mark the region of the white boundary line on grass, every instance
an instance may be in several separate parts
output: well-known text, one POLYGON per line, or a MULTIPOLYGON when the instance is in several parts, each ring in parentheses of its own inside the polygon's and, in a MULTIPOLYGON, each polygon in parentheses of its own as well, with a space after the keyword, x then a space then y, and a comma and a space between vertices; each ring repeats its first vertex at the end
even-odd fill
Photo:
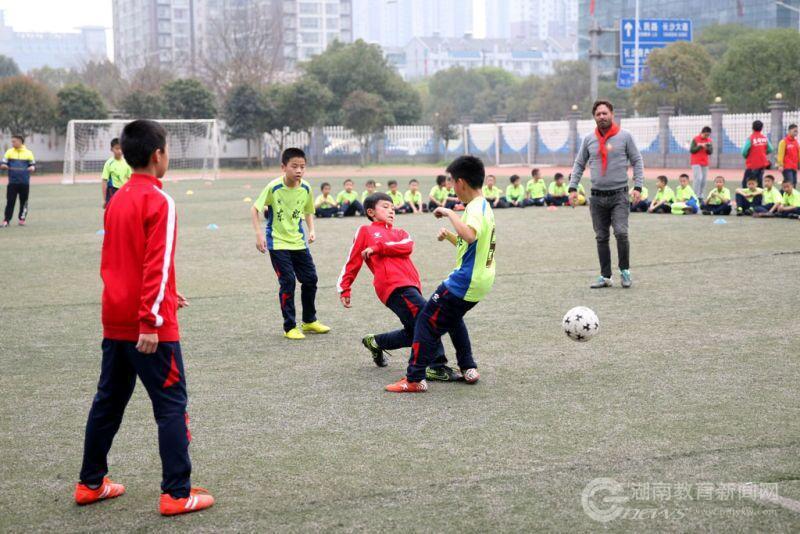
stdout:
MULTIPOLYGON (((762 501, 772 503, 796 513, 800 513, 800 501, 795 500, 778 495, 764 494, 763 495, 753 496, 750 498, 755 501, 762 501)), ((742 484, 739 489, 746 488, 749 484, 742 484)))

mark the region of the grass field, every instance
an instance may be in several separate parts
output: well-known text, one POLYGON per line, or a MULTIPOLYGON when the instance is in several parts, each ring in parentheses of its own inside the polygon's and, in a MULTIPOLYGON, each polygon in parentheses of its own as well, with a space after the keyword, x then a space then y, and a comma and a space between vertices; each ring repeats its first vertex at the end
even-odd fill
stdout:
MULTIPOLYGON (((127 496, 81 509, 70 500, 81 458, 84 424, 98 376, 100 356, 99 263, 101 217, 99 185, 37 185, 32 190, 28 227, 0 230, 3 281, 0 285, 0 531, 65 531, 227 530, 308 532, 313 530, 520 531, 672 530, 677 531, 797 531, 800 527, 800 434, 798 286, 800 243, 797 222, 729 217, 725 225, 713 224, 714 217, 631 215, 634 288, 591 291, 587 287, 598 268, 588 209, 497 211, 497 280, 491 295, 466 316, 482 377, 479 385, 432 384, 427 394, 400 396, 383 393, 382 386, 402 376, 406 354, 395 354, 388 369, 376 369, 358 341, 364 334, 396 327, 396 318, 376 300, 366 269, 354 288, 354 309, 341 308, 334 285, 359 219, 317 221, 318 242, 311 246, 320 277, 318 316, 334 329, 331 334, 293 343, 282 339, 276 280, 267 259, 256 252, 245 197, 256 197, 265 180, 167 183, 166 189, 176 198, 179 220, 178 283, 192 304, 181 316, 192 418, 194 483, 211 489, 218 504, 207 512, 166 520, 157 515, 160 473, 155 426, 145 389, 137 387, 110 457, 111 476, 127 485, 127 496), (612 477, 626 488, 625 514, 610 523, 596 522, 583 511, 581 493, 597 477, 612 477), (603 329, 589 344, 575 344, 560 332, 561 315, 574 305, 587 305, 598 313, 603 329), (752 499, 722 488, 750 482, 776 488, 783 500, 752 499), (691 501, 677 490, 689 486, 691 501)), ((427 296, 454 266, 454 248, 434 240, 440 223, 428 216, 400 216, 398 220, 416 239, 415 259, 427 296)))

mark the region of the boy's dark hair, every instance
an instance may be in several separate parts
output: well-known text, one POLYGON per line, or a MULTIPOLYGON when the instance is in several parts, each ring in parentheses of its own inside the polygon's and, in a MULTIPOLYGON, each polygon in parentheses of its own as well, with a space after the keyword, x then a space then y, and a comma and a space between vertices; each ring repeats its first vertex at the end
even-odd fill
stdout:
POLYGON ((376 186, 376 182, 374 180, 370 179, 371 180, 367 180, 366 185, 369 186, 369 185, 376 186))
POLYGON ((348 178, 344 180, 343 185, 346 185, 348 183, 353 183, 353 180, 348 178))
POLYGON ((608 101, 604 100, 598 100, 596 101, 595 101, 592 107, 592 115, 594 116, 595 113, 598 107, 602 106, 606 106, 609 110, 611 113, 614 109, 612 104, 608 101))
POLYGON ((390 187, 394 185, 397 185, 397 181, 395 180, 390 180, 387 182, 387 186, 390 187))
POLYGON ((120 143, 126 162, 134 169, 147 168, 153 154, 158 150, 165 150, 167 133, 163 126, 155 121, 140 118, 129 123, 124 127, 120 136, 120 143))
POLYGON ((518 181, 520 181, 521 177, 520 179, 519 175, 513 174, 515 175, 511 175, 509 179, 512 184, 518 181))
POLYGON ((753 176, 749 176, 746 181, 746 183, 752 182, 757 183, 757 178, 753 176))
POLYGON ((120 141, 118 137, 116 137, 112 139, 110 143, 110 147, 113 149, 115 146, 120 145, 120 141))
POLYGON ((20 134, 15 134, 10 137, 13 139, 17 138, 16 139, 20 140, 20 142, 24 144, 25 140, 24 136, 20 134))
POLYGON ((710 133, 712 132, 712 128, 708 126, 704 126, 701 131, 701 133, 710 133))
POLYGON ((752 126, 752 130, 758 132, 762 131, 763 127, 763 122, 759 120, 757 120, 753 122, 752 126))
POLYGON ((329 187, 330 187, 330 183, 326 182, 324 182, 320 185, 320 189, 322 192, 326 186, 329 187))
POLYGON ((788 126, 788 130, 790 130, 798 128, 798 125, 796 124, 791 124, 788 126))
POLYGON ((392 201, 391 197, 387 194, 382 192, 377 192, 368 196, 364 201, 363 207, 365 213, 370 221, 374 220, 366 213, 370 209, 375 209, 376 205, 381 201, 387 201, 391 203, 392 201))
POLYGON ((764 179, 769 179, 773 181, 774 183, 775 179, 774 175, 770 174, 768 174, 764 176, 764 179))
POLYGON ((450 163, 446 170, 455 180, 460 179, 464 180, 472 189, 480 189, 483 185, 485 174, 485 170, 483 162, 475 156, 466 155, 460 156, 450 163))
POLYGON ((688 179, 689 179, 689 178, 688 174, 684 173, 683 173, 679 175, 679 178, 684 178, 684 177, 688 179))
MULTIPOLYGON (((717 176, 716 176, 714 180, 717 181, 715 180, 721 179, 724 183, 725 181, 725 180, 724 176, 719 175, 717 176)), ((771 175, 767 175, 768 177, 771 175)))
POLYGON ((304 151, 299 148, 291 147, 284 150, 281 157, 281 161, 282 165, 287 165, 291 159, 296 158, 301 158, 305 160, 307 159, 304 151))
POLYGON ((559 172, 555 174, 554 177, 555 180, 562 179, 564 178, 564 174, 559 172))
POLYGON ((417 179, 413 179, 413 178, 409 181, 409 185, 415 183, 419 183, 417 179))
POLYGON ((436 184, 441 187, 446 182, 447 178, 447 176, 443 175, 438 175, 436 178, 436 184))
POLYGON ((538 175, 540 171, 540 169, 538 168, 533 168, 531 171, 531 176, 534 177, 538 175))
POLYGON ((668 180, 667 176, 663 175, 661 175, 657 177, 657 180, 665 184, 665 185, 668 184, 668 180))

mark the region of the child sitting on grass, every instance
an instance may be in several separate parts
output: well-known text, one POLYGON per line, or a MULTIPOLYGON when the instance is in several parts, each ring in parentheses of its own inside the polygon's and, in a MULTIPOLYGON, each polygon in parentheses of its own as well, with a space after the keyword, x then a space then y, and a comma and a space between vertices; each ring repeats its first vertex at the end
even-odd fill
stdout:
POLYGON ((725 187, 725 178, 718 175, 715 179, 715 188, 710 191, 705 201, 702 205, 702 213, 705 215, 730 215, 732 210, 731 201, 731 193, 729 189, 725 187))
POLYGON ((431 190, 429 194, 429 201, 428 205, 429 211, 433 211, 438 207, 444 207, 447 201, 448 193, 446 186, 447 177, 444 175, 438 175, 436 179, 436 185, 431 190))
POLYGON ((564 175, 561 173, 556 173, 554 177, 554 182, 551 183, 548 188, 548 193, 546 197, 546 204, 549 206, 562 206, 568 204, 569 200, 569 195, 567 186, 564 182, 564 175))
POLYGON ((638 202, 634 202, 633 195, 633 190, 629 194, 629 204, 631 212, 640 212, 642 213, 647 212, 650 205, 649 198, 649 191, 646 186, 642 186, 642 190, 638 202))
POLYGON ((781 202, 776 211, 776 216, 780 217, 797 219, 800 218, 800 192, 797 191, 790 180, 784 180, 782 184, 783 193, 781 202))
POLYGON ((376 182, 371 179, 366 182, 365 186, 365 190, 361 196, 361 202, 362 208, 367 197, 376 192, 376 182))
POLYGON ((317 197, 314 205, 315 209, 315 214, 317 218, 331 218, 339 215, 339 205, 331 193, 331 187, 329 183, 325 182, 321 184, 321 194, 317 197))
POLYGON ((421 214, 425 209, 422 200, 422 196, 419 190, 419 182, 415 179, 411 179, 409 182, 409 189, 404 196, 405 206, 406 212, 410 213, 421 214))
POLYGON ((657 177, 657 182, 658 190, 653 200, 648 209, 648 213, 671 213, 671 206, 675 199, 675 195, 672 189, 668 185, 668 178, 663 175, 657 177))
POLYGON ((762 204, 753 208, 753 216, 764 217, 769 217, 774 216, 782 202, 781 191, 774 186, 775 177, 769 174, 764 177, 763 181, 764 187, 762 191, 762 204))
POLYGON ((502 190, 496 186, 496 179, 494 175, 488 175, 485 180, 485 184, 482 189, 484 197, 489 202, 493 209, 500 209, 507 208, 505 200, 503 197, 502 190))
POLYGON ((456 193, 454 186, 454 181, 451 176, 447 176, 446 179, 447 196, 447 200, 445 206, 446 208, 455 210, 456 211, 464 211, 464 206, 459 199, 456 193))
POLYGON ((506 190, 506 201, 509 207, 524 208, 525 191, 521 184, 521 180, 519 176, 515 174, 510 177, 510 184, 506 190))
POLYGON ((392 200, 396 213, 409 213, 405 206, 405 200, 402 193, 398 189, 398 184, 396 180, 390 180, 387 184, 389 189, 388 193, 387 193, 392 200))
POLYGON ((538 167, 531 170, 531 178, 526 185, 524 206, 546 206, 547 186, 541 176, 538 167))
POLYGON ((758 178, 754 176, 749 176, 746 182, 748 187, 744 188, 737 188, 735 192, 736 196, 737 216, 743 216, 752 215, 756 208, 762 205, 763 191, 758 185, 758 178))
POLYGON ((697 196, 689 183, 689 177, 686 173, 679 176, 679 185, 675 191, 676 200, 672 205, 671 210, 673 214, 683 215, 684 214, 696 214, 699 210, 699 202, 697 196))
POLYGON ((346 179, 343 184, 344 190, 339 193, 336 198, 336 201, 339 205, 339 210, 340 216, 348 217, 358 215, 363 215, 364 211, 361 203, 358 199, 358 193, 353 190, 354 184, 351 179, 346 179))

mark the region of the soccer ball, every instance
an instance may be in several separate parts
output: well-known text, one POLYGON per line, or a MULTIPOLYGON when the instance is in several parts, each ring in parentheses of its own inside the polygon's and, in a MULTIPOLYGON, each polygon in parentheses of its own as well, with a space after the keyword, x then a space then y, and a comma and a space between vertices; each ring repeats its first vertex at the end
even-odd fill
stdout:
POLYGON ((598 333, 600 327, 599 320, 595 312, 588 308, 583 306, 578 306, 569 310, 562 319, 562 326, 564 331, 569 338, 575 341, 582 342, 586 342, 598 333))

